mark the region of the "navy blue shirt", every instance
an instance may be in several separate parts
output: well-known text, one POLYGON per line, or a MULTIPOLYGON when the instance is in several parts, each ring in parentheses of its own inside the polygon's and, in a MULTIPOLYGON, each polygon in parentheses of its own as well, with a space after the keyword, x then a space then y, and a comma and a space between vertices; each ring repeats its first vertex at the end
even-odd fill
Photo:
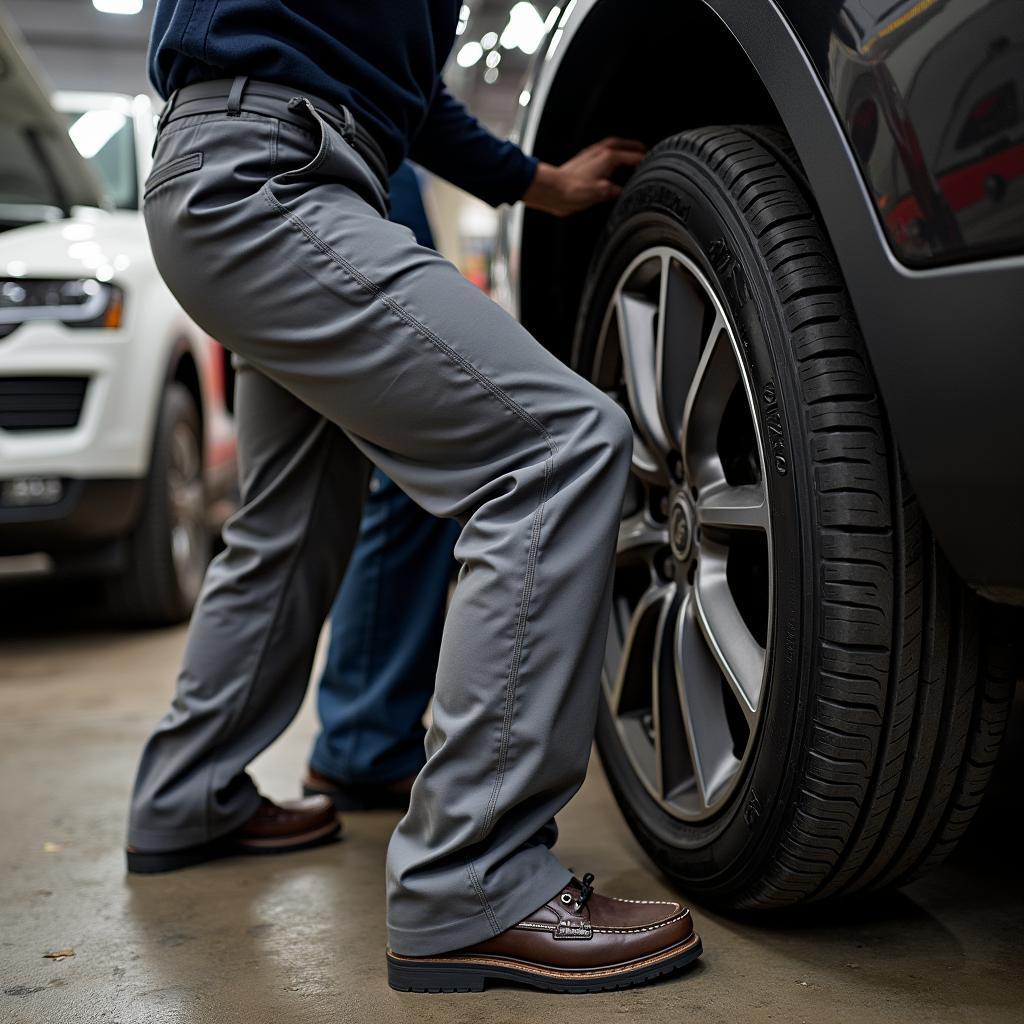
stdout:
POLYGON ((345 104, 382 147, 393 172, 406 156, 456 185, 494 205, 520 199, 533 177, 537 163, 512 143, 494 138, 446 89, 440 75, 454 40, 461 0, 158 0, 149 51, 150 78, 164 99, 176 88, 199 81, 245 75, 303 89, 332 101, 345 104))

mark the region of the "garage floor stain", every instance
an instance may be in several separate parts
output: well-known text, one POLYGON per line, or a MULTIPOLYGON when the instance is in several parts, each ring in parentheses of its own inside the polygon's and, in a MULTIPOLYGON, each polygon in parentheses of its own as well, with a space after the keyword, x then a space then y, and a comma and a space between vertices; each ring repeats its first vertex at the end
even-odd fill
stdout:
MULTIPOLYGON (((390 992, 384 977, 383 857, 396 814, 347 814, 343 842, 289 857, 215 863, 171 876, 127 878, 122 861, 124 814, 132 772, 142 741, 168 702, 185 631, 118 631, 102 624, 81 598, 54 600, 45 588, 4 586, 0 651, 0 1021, 17 1024, 247 1024, 417 1022, 650 1021, 740 1024, 750 1021, 879 1024, 1019 1024, 1024 1003, 1024 884, 1010 822, 1021 820, 1024 707, 1017 703, 1013 740, 975 828, 952 862, 898 893, 778 919, 716 915, 693 906, 707 953, 692 971, 649 987, 604 995, 550 996, 512 988, 449 997, 390 992), (70 950, 75 955, 49 960, 45 954, 70 950)), ((559 856, 576 870, 594 872, 604 892, 657 899, 673 894, 622 824, 595 757, 585 788, 560 820, 559 856)), ((271 796, 297 796, 299 774, 316 725, 310 700, 297 722, 253 768, 258 782, 271 796)))

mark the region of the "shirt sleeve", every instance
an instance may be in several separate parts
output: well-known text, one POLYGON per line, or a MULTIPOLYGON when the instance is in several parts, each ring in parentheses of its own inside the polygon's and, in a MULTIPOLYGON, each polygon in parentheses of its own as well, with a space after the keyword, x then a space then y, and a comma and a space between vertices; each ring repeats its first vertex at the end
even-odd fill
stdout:
POLYGON ((408 156, 427 169, 493 206, 514 202, 522 198, 534 177, 538 161, 526 154, 512 142, 500 140, 483 127, 447 89, 441 81, 408 156))

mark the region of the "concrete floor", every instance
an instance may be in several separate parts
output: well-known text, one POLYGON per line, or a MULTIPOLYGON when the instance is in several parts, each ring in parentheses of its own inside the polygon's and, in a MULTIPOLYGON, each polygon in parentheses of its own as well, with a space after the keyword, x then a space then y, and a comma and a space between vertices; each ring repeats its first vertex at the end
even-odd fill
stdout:
MULTIPOLYGON (((896 895, 839 912, 823 911, 786 922, 730 919, 694 908, 707 953, 685 976, 640 989, 596 996, 548 996, 506 987, 479 995, 433 996, 392 993, 385 984, 382 862, 395 814, 347 815, 343 843, 289 857, 218 863, 166 877, 125 878, 121 850, 124 811, 134 764, 144 737, 169 698, 184 631, 115 632, 94 619, 87 600, 53 600, 44 590, 0 588, 0 901, 0 1021, 12 1024, 207 1024, 315 1022, 527 1022, 566 1019, 724 1022, 957 1022, 989 1024, 1024 1020, 1024 895, 1017 838, 1024 745, 1019 736, 971 836, 951 864, 896 895), (43 954, 69 948, 75 956, 54 961, 43 954)), ((595 873, 604 892, 654 898, 672 893, 625 830, 596 760, 583 792, 563 815, 559 853, 565 863, 595 873)), ((298 722, 254 767, 258 782, 271 795, 292 796, 315 723, 308 701, 298 722)))

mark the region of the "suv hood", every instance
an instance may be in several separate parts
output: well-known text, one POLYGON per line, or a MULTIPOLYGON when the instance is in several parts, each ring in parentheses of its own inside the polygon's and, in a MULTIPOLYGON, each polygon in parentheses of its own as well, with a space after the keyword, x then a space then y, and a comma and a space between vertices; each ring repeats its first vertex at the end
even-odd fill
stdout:
POLYGON ((7 275, 41 278, 99 277, 103 279, 131 277, 152 267, 152 258, 142 216, 135 212, 107 212, 102 210, 79 208, 66 220, 30 224, 0 234, 0 277, 7 275))

